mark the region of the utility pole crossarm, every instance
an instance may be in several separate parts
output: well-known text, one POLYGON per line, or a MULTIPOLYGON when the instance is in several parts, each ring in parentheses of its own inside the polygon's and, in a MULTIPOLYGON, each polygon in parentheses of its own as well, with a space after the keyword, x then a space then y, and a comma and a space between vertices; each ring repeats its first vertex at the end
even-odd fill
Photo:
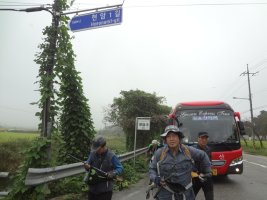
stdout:
POLYGON ((50 9, 53 7, 47 7, 41 6, 39 7, 32 7, 24 9, 16 9, 8 8, 4 9, 0 8, 0 11, 10 11, 25 12, 33 12, 46 11, 50 13, 54 16, 54 15, 50 9))

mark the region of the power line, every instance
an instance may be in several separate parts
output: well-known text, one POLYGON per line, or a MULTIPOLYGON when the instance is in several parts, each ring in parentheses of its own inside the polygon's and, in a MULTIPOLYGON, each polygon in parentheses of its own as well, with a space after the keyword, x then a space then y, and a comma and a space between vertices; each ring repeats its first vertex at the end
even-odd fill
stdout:
POLYGON ((4 3, 15 4, 27 4, 40 5, 40 3, 39 3, 33 2, 35 3, 27 2, 28 3, 24 2, 18 2, 6 1, 2 1, 0 0, 0 3, 4 3))
MULTIPOLYGON (((267 105, 262 105, 264 106, 261 106, 253 108, 253 110, 256 110, 267 107, 267 105)), ((250 112, 250 110, 246 110, 246 111, 239 112, 242 114, 249 112, 250 112)))
POLYGON ((259 71, 259 72, 263 70, 264 69, 266 69, 267 65, 265 66, 257 71, 259 71))
POLYGON ((169 4, 153 5, 137 5, 127 6, 128 8, 139 7, 177 7, 194 6, 232 6, 249 5, 267 5, 267 3, 260 3, 254 2, 252 3, 216 3, 218 4, 214 3, 208 3, 198 4, 200 3, 192 4, 169 4))
MULTIPOLYGON (((125 7, 123 8, 146 8, 163 7, 180 7, 203 6, 240 6, 245 5, 243 6, 250 5, 267 5, 267 1, 266 3, 262 2, 242 3, 207 3, 185 4, 168 4, 150 5, 132 5, 124 6, 124 4, 126 0, 123 0, 122 4, 121 5, 125 7)), ((95 5, 97 4, 85 3, 75 3, 74 1, 73 5, 75 5, 79 7, 81 5, 95 5)))
MULTIPOLYGON (((267 59, 266 58, 262 60, 251 68, 254 70, 255 70, 264 65, 267 63, 267 59)), ((260 71, 266 67, 265 65, 264 67, 258 70, 259 71, 260 71)))
POLYGON ((258 93, 262 92, 260 93, 265 92, 267 92, 267 88, 263 88, 263 89, 255 91, 254 90, 254 94, 258 93))
POLYGON ((0 5, 2 7, 8 7, 6 6, 13 7, 28 6, 37 6, 52 5, 50 4, 39 3, 33 2, 35 3, 27 2, 13 2, 7 1, 9 2, 5 1, 0 1, 1 4, 0 5))
POLYGON ((238 90, 240 90, 243 86, 244 88, 244 81, 240 83, 242 85, 237 85, 237 84, 240 80, 241 79, 238 79, 234 80, 230 85, 229 83, 229 87, 226 88, 232 87, 231 88, 229 92, 229 89, 224 90, 227 91, 228 95, 224 95, 225 92, 222 93, 224 94, 222 94, 220 99, 224 99, 225 100, 229 98, 231 96, 238 90), (237 86, 238 87, 233 87, 233 86, 237 86))
POLYGON ((29 4, 30 5, 0 5, 0 7, 25 7, 34 6, 38 5, 39 7, 44 6, 51 5, 49 4, 37 4, 33 5, 29 4))

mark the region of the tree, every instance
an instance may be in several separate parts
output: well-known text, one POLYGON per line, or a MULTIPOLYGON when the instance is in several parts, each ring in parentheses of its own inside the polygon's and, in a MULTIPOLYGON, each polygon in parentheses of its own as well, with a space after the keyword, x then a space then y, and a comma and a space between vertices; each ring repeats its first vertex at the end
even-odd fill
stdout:
MULTIPOLYGON (((265 111, 261 111, 259 116, 253 118, 254 125, 247 121, 243 124, 245 124, 246 132, 249 133, 250 136, 252 136, 252 130, 257 137, 260 143, 261 148, 263 148, 263 145, 262 140, 265 135, 266 138, 267 132, 266 134, 267 124, 267 112, 265 111), (261 136, 263 137, 260 137, 261 136)), ((254 144, 253 144, 254 146, 256 145, 254 144)))
POLYGON ((263 136, 267 136, 267 111, 263 111, 265 110, 259 112, 261 113, 254 119, 255 127, 255 128, 259 135, 263 136))
POLYGON ((121 97, 115 98, 113 99, 113 103, 106 108, 105 113, 104 121, 108 122, 114 125, 121 127, 126 135, 126 146, 128 150, 133 150, 133 145, 135 130, 135 123, 136 117, 151 117, 150 131, 138 131, 137 142, 137 147, 143 147, 150 143, 152 139, 159 136, 160 132, 161 134, 166 124, 166 115, 170 113, 171 108, 163 104, 165 97, 158 97, 155 93, 151 94, 140 90, 131 90, 129 91, 121 91, 120 93, 121 97))
POLYGON ((263 143, 262 141, 264 136, 266 137, 267 120, 267 113, 266 111, 262 111, 261 110, 260 115, 258 115, 255 119, 254 117, 254 122, 255 126, 253 128, 255 129, 253 129, 258 138, 258 140, 260 141, 260 145, 262 149, 263 147, 263 143), (262 137, 259 136, 261 135, 262 137))

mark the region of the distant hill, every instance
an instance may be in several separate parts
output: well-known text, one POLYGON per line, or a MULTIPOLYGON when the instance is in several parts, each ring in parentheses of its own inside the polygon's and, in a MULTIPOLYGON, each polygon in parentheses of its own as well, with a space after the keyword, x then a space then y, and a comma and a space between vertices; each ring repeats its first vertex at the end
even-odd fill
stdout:
POLYGON ((12 126, 6 126, 0 125, 0 131, 2 132, 6 131, 7 132, 12 132, 27 133, 35 133, 39 131, 37 129, 29 128, 16 127, 12 126))

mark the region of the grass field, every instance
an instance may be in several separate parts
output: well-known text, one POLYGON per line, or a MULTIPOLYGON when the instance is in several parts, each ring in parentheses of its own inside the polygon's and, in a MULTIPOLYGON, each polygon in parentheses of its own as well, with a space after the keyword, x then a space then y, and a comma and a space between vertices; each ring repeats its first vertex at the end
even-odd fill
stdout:
POLYGON ((20 139, 28 139, 30 140, 35 138, 39 136, 39 134, 33 133, 22 133, 6 132, 0 132, 0 143, 5 142, 10 142, 20 139))
POLYGON ((107 143, 107 147, 109 148, 117 154, 125 153, 126 151, 126 140, 125 136, 109 135, 105 135, 104 138, 106 138, 107 143))
POLYGON ((241 142, 244 153, 245 152, 250 154, 259 155, 267 156, 267 141, 263 141, 263 148, 260 147, 260 143, 259 141, 255 141, 255 149, 253 146, 253 142, 251 141, 247 141, 248 146, 246 146, 245 142, 242 140, 241 142))

